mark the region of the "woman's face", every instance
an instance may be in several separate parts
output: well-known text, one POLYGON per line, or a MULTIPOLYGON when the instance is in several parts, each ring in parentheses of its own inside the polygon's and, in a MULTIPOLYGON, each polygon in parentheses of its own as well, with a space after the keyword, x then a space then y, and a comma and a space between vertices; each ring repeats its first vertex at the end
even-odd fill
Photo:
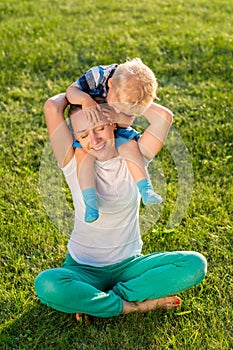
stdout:
POLYGON ((74 132, 75 137, 80 143, 84 150, 94 156, 97 160, 102 161, 108 160, 118 155, 115 146, 115 138, 114 134, 115 124, 110 124, 102 115, 100 121, 94 124, 90 123, 82 111, 78 111, 71 115, 71 121, 74 132))

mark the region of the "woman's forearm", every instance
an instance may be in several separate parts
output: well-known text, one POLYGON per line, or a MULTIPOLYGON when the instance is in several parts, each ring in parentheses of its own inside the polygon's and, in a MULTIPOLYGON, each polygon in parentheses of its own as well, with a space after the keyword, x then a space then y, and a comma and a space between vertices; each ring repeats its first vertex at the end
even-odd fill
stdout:
POLYGON ((162 106, 155 103, 152 103, 147 109, 144 113, 145 118, 148 120, 149 124, 150 124, 146 130, 146 131, 150 133, 155 137, 163 144, 165 142, 167 135, 168 132, 173 120, 173 114, 170 110, 165 107, 162 106))
POLYGON ((64 112, 66 108, 68 103, 64 93, 52 97, 48 99, 45 103, 44 108, 46 122, 49 135, 54 154, 57 160, 61 167, 65 166, 71 158, 73 154, 73 149, 72 147, 73 139, 64 117, 64 112))

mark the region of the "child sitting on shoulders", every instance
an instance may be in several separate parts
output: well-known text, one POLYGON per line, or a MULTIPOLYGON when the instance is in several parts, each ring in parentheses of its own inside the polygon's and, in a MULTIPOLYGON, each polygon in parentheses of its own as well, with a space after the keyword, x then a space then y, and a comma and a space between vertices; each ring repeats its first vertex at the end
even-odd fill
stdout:
MULTIPOLYGON (((156 97, 157 81, 153 72, 138 57, 119 65, 115 64, 107 66, 95 66, 89 70, 75 82, 68 87, 66 94, 67 99, 70 104, 81 105, 83 111, 87 116, 90 123, 99 121, 99 113, 100 109, 104 116, 108 119, 110 123, 117 123, 116 134, 116 149, 119 153, 126 161, 130 172, 137 185, 143 201, 144 205, 151 205, 163 202, 161 196, 155 193, 151 184, 145 164, 138 146, 137 141, 140 137, 140 134, 130 126, 133 121, 135 116, 142 115, 156 97), (106 103, 111 107, 107 108, 106 103), (102 106, 98 103, 103 102, 102 106)), ((81 188, 84 201, 86 208, 84 221, 89 222, 93 222, 99 218, 98 202, 95 183, 94 168, 95 158, 89 153, 83 150, 79 141, 85 140, 85 134, 81 134, 79 138, 74 142, 75 154, 77 158, 79 183, 81 188)), ((95 148, 102 147, 101 140, 97 140, 95 148)))

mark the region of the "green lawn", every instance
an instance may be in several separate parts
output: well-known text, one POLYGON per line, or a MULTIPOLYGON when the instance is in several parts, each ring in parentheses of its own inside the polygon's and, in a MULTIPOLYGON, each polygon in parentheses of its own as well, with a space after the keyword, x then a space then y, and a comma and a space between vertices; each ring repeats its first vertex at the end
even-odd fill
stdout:
MULTIPOLYGON (((232 69, 233 63, 232 20, 233 6, 229 0, 136 0, 132 1, 42 0, 2 0, 0 6, 1 55, 0 126, 1 137, 0 148, 1 195, 0 199, 1 261, 1 303, 0 307, 1 327, 1 349, 35 349, 142 350, 170 349, 185 350, 233 349, 233 308, 232 304, 233 246, 232 204, 233 192, 232 176, 233 172, 232 145, 233 138, 232 117, 232 69), (166 195, 166 200, 159 213, 142 208, 144 224, 144 252, 171 250, 197 250, 206 256, 209 265, 207 277, 200 286, 182 293, 182 306, 180 310, 168 313, 154 312, 143 314, 134 314, 112 319, 89 318, 88 322, 78 324, 73 315, 59 313, 41 304, 36 297, 33 286, 34 279, 39 272, 46 268, 58 266, 64 259, 68 234, 66 225, 58 220, 59 212, 51 216, 53 207, 48 198, 53 182, 63 181, 58 170, 54 172, 55 180, 50 179, 48 183, 43 178, 47 165, 48 138, 43 115, 43 103, 50 96, 62 91, 90 66, 124 61, 134 57, 139 57, 152 68, 158 78, 160 102, 172 110, 175 116, 173 126, 166 145, 151 168, 151 174, 155 182, 166 195)), ((70 219, 70 196, 64 187, 65 202, 68 222, 70 219)), ((138 120, 138 127, 143 130, 144 124, 138 120)))

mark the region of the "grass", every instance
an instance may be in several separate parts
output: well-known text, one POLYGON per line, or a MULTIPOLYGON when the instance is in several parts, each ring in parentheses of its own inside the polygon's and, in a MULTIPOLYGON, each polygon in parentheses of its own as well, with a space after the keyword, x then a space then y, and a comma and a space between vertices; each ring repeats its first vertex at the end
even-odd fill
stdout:
MULTIPOLYGON (((1 247, 1 349, 89 349, 113 350, 122 349, 173 349, 182 350, 233 349, 232 276, 233 272, 232 235, 232 199, 233 195, 232 182, 233 165, 232 158, 232 28, 229 15, 233 10, 230 2, 226 0, 167 0, 103 1, 53 0, 47 1, 17 0, 3 0, 0 5, 1 53, 0 143, 1 181, 0 213, 1 247), (159 95, 161 103, 173 110, 175 117, 173 130, 176 136, 170 135, 167 144, 157 158, 159 172, 153 173, 166 196, 166 201, 155 221, 144 207, 144 221, 148 232, 144 236, 144 253, 162 250, 197 250, 205 255, 209 264, 207 277, 200 286, 182 293, 183 304, 180 310, 166 314, 158 312, 129 315, 112 319, 89 318, 88 323, 77 324, 73 315, 62 314, 42 305, 38 300, 33 289, 33 280, 42 269, 57 266, 63 261, 66 250, 67 237, 56 218, 51 221, 42 193, 40 178, 43 156, 48 140, 43 114, 43 104, 46 98, 62 91, 90 66, 124 61, 128 57, 139 57, 154 70, 159 80, 159 95), (166 226, 174 210, 177 196, 187 183, 186 174, 194 177, 191 200, 178 226, 168 230, 166 226), (179 172, 182 168, 182 156, 188 161, 183 184, 179 172), (179 154, 180 139, 188 149, 179 154), (178 158, 178 169, 175 163, 178 158)), ((63 193, 69 203, 69 193, 63 193)))

